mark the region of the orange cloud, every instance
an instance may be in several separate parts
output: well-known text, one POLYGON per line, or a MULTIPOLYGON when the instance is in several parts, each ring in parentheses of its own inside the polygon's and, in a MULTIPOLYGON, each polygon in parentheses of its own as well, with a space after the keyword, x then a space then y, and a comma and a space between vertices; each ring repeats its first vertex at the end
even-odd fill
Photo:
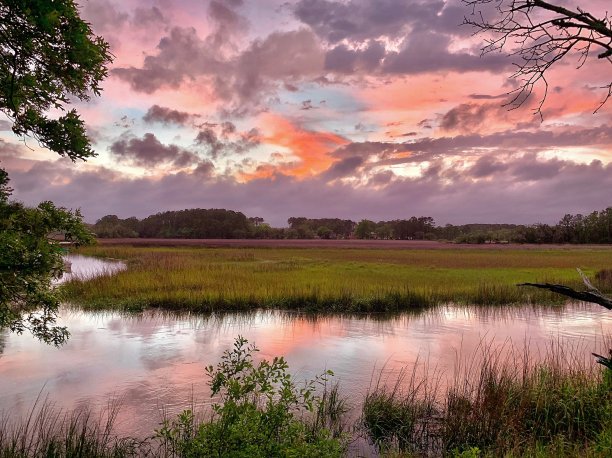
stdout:
MULTIPOLYGON (((336 160, 328 154, 337 148, 350 142, 347 138, 330 132, 322 132, 307 130, 285 118, 277 115, 267 114, 262 117, 262 143, 285 148, 300 160, 278 166, 277 170, 296 177, 305 177, 315 175, 327 169, 336 160)), ((268 168, 265 173, 270 173, 268 168)))

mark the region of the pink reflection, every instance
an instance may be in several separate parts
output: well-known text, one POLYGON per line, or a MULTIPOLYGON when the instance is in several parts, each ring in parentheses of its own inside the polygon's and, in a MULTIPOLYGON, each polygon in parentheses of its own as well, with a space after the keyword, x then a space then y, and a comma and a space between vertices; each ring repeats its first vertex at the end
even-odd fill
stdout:
POLYGON ((0 408, 13 414, 27 412, 42 389, 57 406, 69 408, 85 404, 101 407, 112 397, 123 397, 123 406, 117 427, 125 434, 148 434, 160 423, 164 410, 171 415, 194 404, 198 408, 210 402, 204 370, 204 365, 215 364, 237 336, 241 334, 260 348, 257 359, 285 355, 294 374, 300 379, 312 378, 326 369, 332 369, 344 390, 358 402, 382 368, 393 374, 419 360, 452 376, 458 353, 469 356, 476 353, 483 340, 498 345, 511 342, 520 353, 527 342, 535 359, 553 337, 568 346, 583 345, 585 358, 600 347, 602 336, 612 332, 612 317, 600 306, 570 305, 561 308, 471 308, 447 306, 423 313, 386 319, 335 317, 318 318, 279 312, 259 312, 251 316, 229 315, 222 317, 173 316, 150 313, 138 317, 109 313, 98 314, 64 311, 62 321, 71 329, 72 337, 65 347, 57 349, 40 344, 28 336, 2 335, 3 352, 0 358, 0 408))

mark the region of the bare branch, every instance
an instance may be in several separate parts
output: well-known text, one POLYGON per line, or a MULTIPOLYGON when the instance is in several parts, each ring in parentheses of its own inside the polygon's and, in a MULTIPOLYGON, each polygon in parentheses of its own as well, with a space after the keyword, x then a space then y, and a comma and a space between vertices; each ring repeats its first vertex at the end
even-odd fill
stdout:
MULTIPOLYGON (((463 0, 463 3, 471 7, 472 12, 469 17, 464 17, 464 23, 475 28, 475 34, 485 34, 484 44, 481 50, 482 54, 505 51, 517 59, 515 72, 510 76, 520 81, 520 87, 508 94, 515 94, 507 105, 511 109, 521 107, 532 94, 537 86, 543 86, 544 92, 539 103, 534 111, 541 116, 542 107, 546 99, 548 83, 544 75, 553 65, 571 55, 577 55, 577 68, 581 68, 592 55, 612 62, 612 22, 607 13, 604 18, 598 18, 580 8, 573 10, 542 0, 463 0)), ((604 87, 609 92, 595 112, 597 112, 610 97, 612 82, 604 87)))

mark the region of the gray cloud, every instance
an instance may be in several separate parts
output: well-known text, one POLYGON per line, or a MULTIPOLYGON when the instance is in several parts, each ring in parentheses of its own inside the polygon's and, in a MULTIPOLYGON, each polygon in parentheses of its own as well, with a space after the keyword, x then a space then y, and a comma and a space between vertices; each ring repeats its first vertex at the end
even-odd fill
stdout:
POLYGON ((320 0, 301 0, 294 6, 295 17, 307 24, 326 42, 333 46, 326 54, 325 70, 341 73, 374 72, 385 74, 414 74, 433 71, 453 71, 498 70, 510 64, 509 60, 501 54, 481 57, 478 49, 473 52, 449 52, 452 37, 469 35, 472 31, 468 28, 459 26, 468 10, 460 2, 393 0, 370 1, 366 0, 351 0, 347 2, 320 0), (403 39, 399 51, 388 51, 380 38, 403 39), (347 46, 346 42, 350 43, 357 46, 347 46))
POLYGON ((444 130, 457 130, 470 132, 478 128, 487 120, 490 122, 491 116, 497 118, 500 113, 504 113, 506 109, 498 104, 485 104, 467 103, 456 106, 443 115, 439 126, 444 130))
POLYGON ((365 48, 350 49, 344 44, 337 45, 326 53, 325 60, 325 69, 334 72, 350 74, 359 71, 372 71, 377 70, 386 53, 384 44, 378 41, 370 40, 365 48))
POLYGON ((502 162, 498 161, 495 157, 490 155, 480 157, 468 172, 471 176, 477 178, 481 178, 488 177, 496 173, 505 171, 508 169, 508 165, 502 162))
MULTIPOLYGON (((353 142, 338 148, 329 155, 340 160, 352 157, 359 157, 368 162, 368 167, 387 166, 418 163, 446 157, 461 156, 481 156, 494 150, 501 154, 519 155, 530 152, 535 153, 549 149, 584 146, 612 147, 612 129, 606 125, 587 129, 564 129, 556 131, 539 130, 535 131, 510 130, 487 135, 473 134, 459 135, 454 137, 422 138, 399 143, 391 142, 353 142), (411 153, 398 155, 407 152, 411 153)), ((473 170, 477 177, 480 169, 482 174, 487 168, 485 162, 473 170)), ((517 171, 517 178, 524 178, 528 174, 517 171)), ((539 164, 532 164, 537 168, 539 164)))
POLYGON ((141 27, 148 27, 156 25, 164 25, 167 21, 160 9, 155 6, 148 8, 143 8, 139 7, 134 10, 131 21, 133 25, 141 27))
POLYGON ((324 64, 324 52, 315 35, 307 29, 301 29, 294 31, 272 33, 263 40, 257 40, 233 62, 232 71, 224 75, 220 75, 216 82, 217 93, 226 99, 238 98, 243 101, 257 101, 263 95, 269 94, 275 90, 279 84, 294 84, 310 77, 313 78, 321 74, 324 64))
POLYGON ((207 127, 199 131, 195 139, 196 144, 205 148, 209 156, 215 159, 224 156, 243 154, 259 145, 259 130, 253 129, 236 135, 236 128, 234 124, 230 122, 225 122, 221 124, 221 136, 224 140, 223 142, 212 127, 207 127), (234 136, 235 139, 229 140, 229 136, 234 136))
POLYGON ((142 67, 125 67, 112 70, 114 75, 129 83, 134 90, 146 93, 152 93, 163 87, 178 88, 182 83, 200 78, 207 78, 216 97, 227 102, 230 108, 225 111, 236 113, 258 103, 264 98, 274 93, 279 86, 293 85, 307 78, 313 78, 320 75, 324 65, 324 52, 315 35, 307 29, 301 29, 294 31, 272 33, 263 40, 255 40, 245 51, 228 58, 222 47, 228 43, 226 38, 221 39, 216 31, 204 39, 199 38, 195 29, 175 27, 158 44, 156 54, 146 56, 142 67))
POLYGON ((356 41, 364 41, 372 38, 401 36, 412 22, 423 17, 433 17, 444 5, 443 1, 417 2, 412 2, 404 0, 379 0, 375 2, 364 0, 352 0, 345 2, 322 0, 301 0, 295 5, 294 13, 297 18, 314 29, 317 34, 330 43, 336 43, 345 39, 356 41))
POLYGON ((102 32, 108 32, 112 31, 126 23, 129 17, 127 13, 120 11, 108 0, 85 1, 81 12, 84 19, 92 24, 95 31, 102 32))
POLYGON ((450 52, 449 47, 451 43, 450 35, 428 31, 412 32, 405 40, 399 52, 388 52, 384 60, 382 69, 384 73, 405 74, 415 74, 434 71, 498 71, 510 65, 509 59, 504 54, 488 54, 482 57, 477 53, 471 54, 464 52, 450 52))
POLYGON ((222 72, 225 67, 223 63, 218 60, 217 49, 207 46, 205 42, 198 38, 195 28, 187 28, 173 27, 168 35, 161 39, 157 47, 157 54, 146 56, 142 68, 130 67, 112 69, 112 73, 118 77, 130 83, 133 90, 150 94, 163 87, 169 87, 176 88, 185 80, 194 78, 199 75, 222 72))
POLYGON ((184 125, 195 116, 192 114, 157 105, 152 105, 143 117, 144 122, 151 123, 158 122, 166 125, 171 124, 184 125))
POLYGON ((362 157, 356 156, 352 156, 344 158, 339 161, 335 162, 328 170, 323 173, 322 178, 326 180, 332 180, 352 175, 354 175, 358 168, 363 164, 364 160, 362 157))
POLYGON ((200 163, 200 158, 194 153, 174 145, 165 145, 160 142, 153 133, 147 133, 141 138, 125 136, 112 143, 109 149, 114 156, 120 160, 127 160, 132 162, 136 165, 144 167, 151 167, 162 164, 169 163, 179 167, 184 167, 200 163))
POLYGON ((111 70, 115 76, 129 83, 134 90, 150 94, 164 87, 177 88, 186 82, 198 80, 209 86, 216 97, 224 102, 223 114, 243 115, 273 97, 278 89, 297 90, 299 84, 309 80, 323 85, 344 83, 346 75, 364 75, 414 74, 432 71, 498 70, 510 63, 503 55, 489 55, 481 58, 478 52, 450 52, 449 47, 454 36, 461 35, 458 25, 463 17, 457 5, 448 5, 441 0, 429 1, 384 0, 377 2, 358 0, 335 2, 324 0, 299 1, 294 10, 296 17, 310 27, 272 33, 264 38, 257 38, 239 52, 236 37, 243 36, 248 27, 246 19, 236 11, 239 2, 223 2, 215 0, 209 3, 209 15, 214 25, 210 34, 200 39, 195 29, 175 26, 160 40, 155 53, 146 56, 141 67, 124 67, 111 70), (387 50, 383 37, 402 40, 399 51, 387 50))
POLYGON ((511 164, 510 168, 510 172, 518 182, 523 181, 539 181, 560 176, 568 166, 572 166, 570 162, 560 160, 555 158, 547 160, 539 160, 536 154, 528 154, 511 164))

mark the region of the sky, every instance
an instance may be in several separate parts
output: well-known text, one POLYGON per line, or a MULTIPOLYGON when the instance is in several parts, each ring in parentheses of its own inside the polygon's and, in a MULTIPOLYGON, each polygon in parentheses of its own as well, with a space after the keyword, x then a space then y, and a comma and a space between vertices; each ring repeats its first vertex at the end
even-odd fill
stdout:
MULTIPOLYGON (((612 205, 612 100, 593 114, 607 93, 601 88, 612 81, 612 62, 591 57, 578 69, 579 55, 571 53, 547 72, 548 90, 540 118, 533 111, 545 89, 538 84, 531 98, 516 110, 505 107, 518 83, 512 76, 517 57, 498 52, 481 56, 484 37, 461 23, 472 11, 456 0, 79 0, 81 15, 110 44, 114 59, 100 97, 73 103, 85 121, 97 157, 75 163, 43 149, 33 140, 14 137, 7 119, 0 118, 0 166, 8 170, 15 198, 31 206, 46 199, 71 209, 80 208, 88 223, 108 214, 141 218, 161 211, 191 208, 227 208, 263 218, 274 226, 284 226, 290 216, 385 220, 431 215, 438 224, 489 223, 556 223, 565 213, 589 213, 612 205)), ((608 0, 581 0, 580 7, 602 18, 608 0)))

